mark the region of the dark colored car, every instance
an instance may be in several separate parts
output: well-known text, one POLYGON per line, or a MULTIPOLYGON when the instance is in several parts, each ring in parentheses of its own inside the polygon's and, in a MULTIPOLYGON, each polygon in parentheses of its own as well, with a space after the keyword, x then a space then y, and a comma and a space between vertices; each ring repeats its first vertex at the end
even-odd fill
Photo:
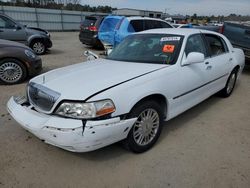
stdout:
POLYGON ((50 38, 50 34, 48 32, 44 30, 39 28, 27 27, 17 22, 8 16, 0 13, 0 39, 10 40, 13 41, 20 42, 30 47, 36 54, 41 55, 45 53, 46 53, 47 49, 52 47, 52 42, 50 38))
POLYGON ((223 28, 223 34, 230 40, 234 47, 239 48, 240 48, 244 51, 247 64, 249 64, 250 66, 250 28, 250 24, 249 23, 229 22, 225 22, 223 28))
POLYGON ((41 58, 36 55, 33 51, 33 50, 26 46, 20 43, 0 39, 0 83, 3 84, 14 84, 22 82, 25 79, 29 76, 33 76, 39 73, 42 69, 42 63, 41 58))
POLYGON ((84 44, 89 45, 95 47, 103 48, 102 44, 98 38, 98 33, 99 27, 103 20, 105 16, 86 16, 84 21, 82 21, 80 27, 79 40, 84 44))

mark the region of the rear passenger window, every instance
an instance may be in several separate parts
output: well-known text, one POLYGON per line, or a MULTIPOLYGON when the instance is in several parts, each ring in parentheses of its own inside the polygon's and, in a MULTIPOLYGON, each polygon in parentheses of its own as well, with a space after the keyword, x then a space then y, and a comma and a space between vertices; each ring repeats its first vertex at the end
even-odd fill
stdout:
POLYGON ((129 32, 139 32, 144 30, 143 27, 143 20, 134 20, 130 21, 130 23, 128 29, 129 32))
POLYGON ((194 52, 198 52, 204 54, 205 57, 207 57, 207 52, 202 38, 200 34, 195 34, 197 35, 193 35, 188 38, 185 49, 186 57, 189 53, 194 52))
POLYGON ((164 22, 160 22, 163 29, 164 28, 172 28, 169 24, 164 22))
POLYGON ((225 41, 218 36, 209 34, 205 35, 205 37, 207 41, 208 45, 210 49, 211 56, 215 56, 228 52, 228 49, 226 45, 225 41))
POLYGON ((168 24, 167 23, 155 20, 145 20, 145 30, 151 29, 162 28, 169 28, 172 27, 168 24))

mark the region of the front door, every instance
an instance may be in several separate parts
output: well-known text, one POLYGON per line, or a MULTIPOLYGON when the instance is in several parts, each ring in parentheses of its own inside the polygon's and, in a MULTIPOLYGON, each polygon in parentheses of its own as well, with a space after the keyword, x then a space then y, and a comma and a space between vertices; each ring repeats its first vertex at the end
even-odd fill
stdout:
POLYGON ((186 65, 182 65, 179 69, 178 73, 178 78, 175 83, 177 90, 175 91, 176 95, 172 99, 172 107, 171 114, 169 114, 170 118, 171 118, 179 114, 206 99, 208 95, 207 94, 206 85, 208 81, 208 76, 209 72, 207 70, 206 60, 209 58, 207 50, 203 39, 201 34, 195 34, 188 37, 186 44, 182 62, 183 60, 184 62, 189 53, 194 52, 198 52, 204 54, 205 58, 204 62, 197 63, 186 65))
POLYGON ((22 26, 17 25, 17 24, 8 18, 4 16, 0 16, 0 39, 10 40, 25 43, 26 41, 26 37, 25 28, 22 26))

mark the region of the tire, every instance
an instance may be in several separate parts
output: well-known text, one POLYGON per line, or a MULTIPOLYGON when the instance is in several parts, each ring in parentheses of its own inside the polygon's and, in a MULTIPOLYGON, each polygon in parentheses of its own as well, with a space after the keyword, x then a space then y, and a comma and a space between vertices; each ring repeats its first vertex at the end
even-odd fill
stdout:
POLYGON ((42 55, 46 53, 47 49, 45 43, 41 40, 35 40, 31 42, 30 48, 38 55, 42 55))
POLYGON ((100 40, 98 39, 94 45, 93 47, 96 49, 98 49, 103 50, 104 48, 104 47, 100 40))
POLYGON ((219 93, 220 96, 225 98, 230 96, 232 93, 234 89, 236 83, 238 71, 238 69, 234 69, 231 73, 227 81, 226 85, 219 93))
POLYGON ((159 137, 162 129, 163 119, 163 114, 162 110, 160 106, 157 102, 151 101, 146 101, 143 103, 141 103, 133 108, 129 115, 129 118, 133 118, 135 117, 139 118, 137 120, 131 129, 127 137, 123 142, 124 147, 136 153, 140 153, 144 152, 148 150, 155 144, 159 137))
POLYGON ((22 62, 16 59, 11 58, 7 58, 0 61, 0 83, 8 85, 16 84, 22 82, 27 76, 27 72, 26 68, 22 62))

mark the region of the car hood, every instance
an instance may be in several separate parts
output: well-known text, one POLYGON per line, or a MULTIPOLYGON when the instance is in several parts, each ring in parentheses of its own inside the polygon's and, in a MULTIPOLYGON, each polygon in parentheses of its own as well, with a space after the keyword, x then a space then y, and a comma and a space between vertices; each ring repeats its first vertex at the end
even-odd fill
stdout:
POLYGON ((16 42, 7 40, 0 39, 0 48, 11 47, 18 47, 22 48, 29 49, 28 47, 21 43, 16 42))
POLYGON ((123 62, 103 59, 98 59, 98 60, 81 63, 50 71, 37 77, 32 79, 31 81, 42 85, 57 92, 61 94, 60 100, 64 99, 75 100, 85 100, 92 95, 101 91, 122 83, 127 81, 131 81, 139 76, 145 75, 153 71, 154 71, 170 65, 138 63, 123 62))
POLYGON ((27 27, 25 28, 27 33, 30 34, 39 34, 46 35, 49 33, 47 31, 39 28, 31 27, 27 27))

